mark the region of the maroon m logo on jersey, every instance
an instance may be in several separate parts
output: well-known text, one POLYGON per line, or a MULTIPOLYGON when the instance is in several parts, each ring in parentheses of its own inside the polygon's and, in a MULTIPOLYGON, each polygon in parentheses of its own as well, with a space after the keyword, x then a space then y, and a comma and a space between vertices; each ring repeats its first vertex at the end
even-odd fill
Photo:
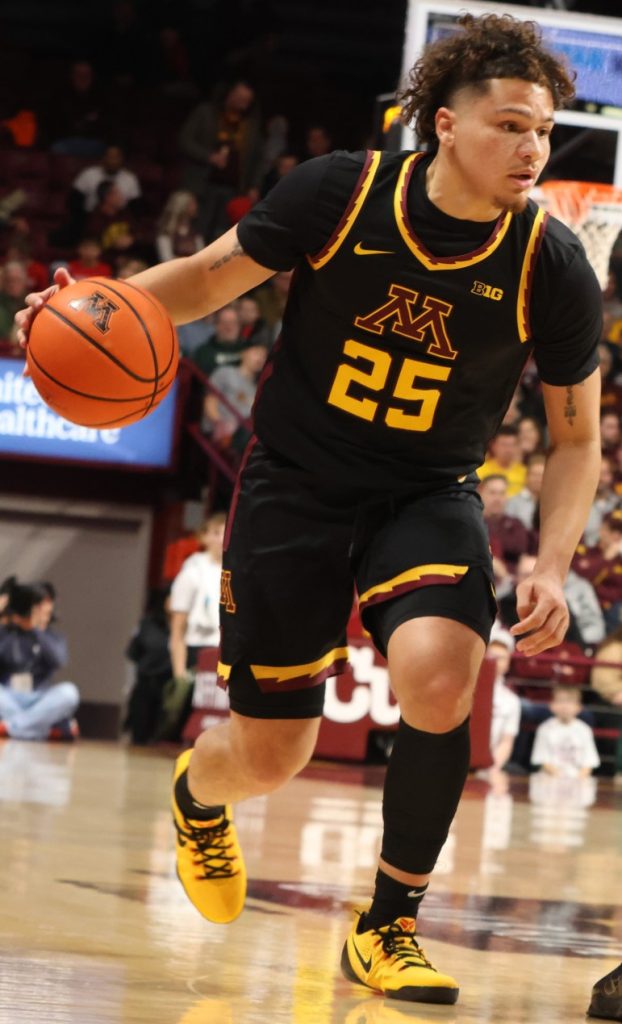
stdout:
POLYGON ((114 312, 119 310, 119 306, 101 292, 95 291, 74 305, 84 311, 92 320, 95 327, 100 333, 104 334, 108 332, 110 328, 110 321, 114 312))
POLYGON ((355 325, 376 334, 382 334, 387 326, 395 333, 425 344, 427 353, 439 356, 444 359, 454 360, 458 353, 453 347, 445 324, 454 309, 452 305, 433 296, 423 296, 421 303, 418 292, 403 286, 392 284, 389 288, 387 301, 366 316, 357 316, 354 321, 355 325), (419 311, 415 311, 418 304, 422 307, 419 311))

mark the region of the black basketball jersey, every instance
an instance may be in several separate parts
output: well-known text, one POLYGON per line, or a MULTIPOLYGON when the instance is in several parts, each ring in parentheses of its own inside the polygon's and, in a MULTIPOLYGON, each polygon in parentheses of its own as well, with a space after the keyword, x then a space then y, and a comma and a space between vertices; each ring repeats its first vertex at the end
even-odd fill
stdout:
POLYGON ((337 227, 322 251, 298 263, 283 320, 282 331, 260 385, 255 408, 255 434, 268 446, 327 482, 365 490, 406 490, 460 478, 483 463, 486 444, 500 424, 533 345, 530 321, 530 293, 548 217, 532 200, 522 214, 503 213, 480 248, 461 256, 441 257, 427 251, 409 221, 407 199, 409 182, 423 154, 368 152, 355 189, 337 227))

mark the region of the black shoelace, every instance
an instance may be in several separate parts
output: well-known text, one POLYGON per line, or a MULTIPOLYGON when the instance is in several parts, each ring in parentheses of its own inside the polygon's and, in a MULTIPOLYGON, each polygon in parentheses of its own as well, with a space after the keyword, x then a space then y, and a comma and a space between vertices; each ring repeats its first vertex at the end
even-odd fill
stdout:
POLYGON ((373 929, 381 939, 383 951, 389 956, 393 956, 402 961, 400 970, 405 969, 410 966, 419 967, 424 967, 435 970, 416 940, 414 934, 401 928, 397 922, 393 922, 384 930, 373 929))
POLYGON ((233 844, 227 842, 227 833, 230 823, 224 816, 218 822, 201 825, 184 820, 186 828, 182 828, 176 821, 174 822, 178 835, 178 839, 181 846, 189 844, 194 847, 195 856, 194 862, 202 871, 202 876, 197 876, 197 880, 208 880, 231 877, 236 873, 233 868, 233 863, 236 858, 227 852, 233 844))

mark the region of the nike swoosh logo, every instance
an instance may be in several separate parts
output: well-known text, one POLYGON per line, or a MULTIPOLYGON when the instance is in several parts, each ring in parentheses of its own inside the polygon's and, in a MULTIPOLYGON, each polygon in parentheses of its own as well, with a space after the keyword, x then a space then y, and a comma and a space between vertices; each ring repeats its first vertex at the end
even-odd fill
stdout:
POLYGON ((363 958, 353 939, 352 940, 352 945, 359 961, 363 968, 366 973, 369 973, 372 965, 372 958, 370 957, 368 961, 363 958))
POLYGON ((355 246, 353 251, 357 255, 371 255, 394 254, 394 251, 382 250, 370 249, 364 248, 361 242, 358 242, 355 246))

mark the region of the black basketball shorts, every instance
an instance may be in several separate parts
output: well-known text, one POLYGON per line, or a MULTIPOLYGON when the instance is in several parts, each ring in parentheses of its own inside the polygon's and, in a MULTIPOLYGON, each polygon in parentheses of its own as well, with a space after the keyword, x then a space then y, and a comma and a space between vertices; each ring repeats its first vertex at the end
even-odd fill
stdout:
POLYGON ((447 617, 468 625, 487 642, 496 611, 490 553, 480 498, 471 479, 414 497, 357 502, 349 495, 323 489, 314 477, 252 440, 240 472, 227 520, 221 591, 221 647, 218 681, 229 689, 231 708, 240 714, 260 718, 304 718, 322 715, 325 679, 342 672, 348 661, 346 630, 357 588, 362 621, 383 654, 393 629, 409 618, 429 615, 447 617))

